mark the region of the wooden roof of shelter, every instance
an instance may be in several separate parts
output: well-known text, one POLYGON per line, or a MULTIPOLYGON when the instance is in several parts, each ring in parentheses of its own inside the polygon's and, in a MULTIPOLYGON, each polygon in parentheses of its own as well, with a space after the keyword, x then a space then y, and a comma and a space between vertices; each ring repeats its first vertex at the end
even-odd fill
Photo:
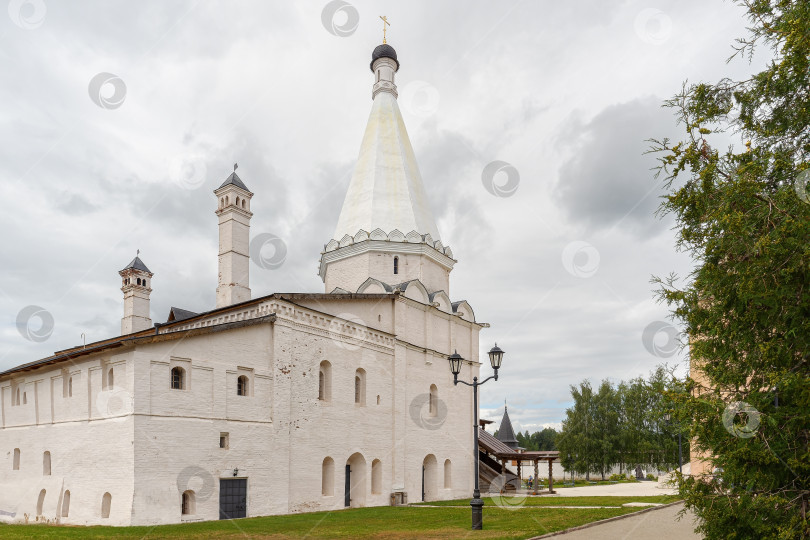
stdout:
POLYGON ((530 451, 518 452, 507 445, 483 429, 479 429, 478 434, 479 448, 501 459, 529 461, 540 460, 555 460, 559 459, 559 451, 530 451))

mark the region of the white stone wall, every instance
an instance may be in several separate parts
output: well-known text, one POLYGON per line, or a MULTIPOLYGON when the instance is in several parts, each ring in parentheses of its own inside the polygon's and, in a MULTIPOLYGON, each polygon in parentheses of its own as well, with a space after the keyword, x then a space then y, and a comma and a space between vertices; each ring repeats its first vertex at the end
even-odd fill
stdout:
POLYGON ((0 381, 2 424, 0 431, 0 519, 7 521, 43 521, 79 524, 103 523, 121 525, 129 523, 132 494, 134 449, 131 408, 132 370, 131 354, 108 354, 70 361, 67 365, 44 367, 38 370, 21 374, 16 378, 26 390, 27 404, 12 405, 11 396, 12 381, 6 378, 0 381), (104 492, 110 492, 112 499, 109 518, 101 519, 101 505, 104 492), (61 517, 65 491, 71 492, 68 517, 61 517), (102 373, 106 374, 113 369, 114 387, 102 385, 102 373), (14 448, 20 448, 19 470, 13 470, 14 448), (40 492, 45 489, 45 496, 41 514, 37 515, 37 504, 40 492), (43 452, 50 452, 50 474, 44 469, 43 452), (69 387, 66 381, 70 377, 72 381, 69 387))
MULTIPOLYGON (((352 506, 388 505, 392 491, 406 491, 410 502, 421 499, 422 466, 428 458, 428 499, 458 498, 470 494, 472 475, 472 394, 467 386, 454 387, 446 358, 454 348, 471 360, 478 357, 478 325, 402 297, 320 303, 318 310, 273 300, 277 320, 188 334, 175 339, 145 338, 135 346, 103 352, 0 380, 2 423, 0 438, 0 519, 13 521, 35 520, 38 493, 47 489, 41 519, 74 524, 142 525, 219 518, 219 478, 248 478, 248 516, 344 508, 345 464, 353 465, 352 506), (331 362, 331 401, 318 401, 318 374, 321 361, 331 362), (322 495, 322 462, 327 455, 334 460, 333 495, 322 495), (193 515, 181 516, 181 494, 186 488, 196 492, 196 510, 193 515), (354 403, 354 379, 357 369, 365 371, 365 405, 354 403), (377 321, 368 326, 323 314, 327 309, 377 321), (186 375, 184 390, 171 389, 171 368, 182 367, 186 375), (237 396, 236 380, 241 374, 249 377, 249 396, 237 396), (378 459, 382 478, 378 492, 372 492, 372 464, 378 459), (110 517, 101 518, 101 500, 106 491, 112 495, 110 517), (42 451, 52 454, 52 475, 43 475, 42 451), (439 401, 433 416, 427 401, 433 384, 439 401), (71 494, 69 515, 60 517, 65 489, 71 494), (26 405, 11 405, 17 387, 26 394, 26 405), (13 471, 13 448, 21 448, 21 470, 13 471), (451 459, 452 478, 447 488, 444 483, 445 460, 451 459), (228 449, 219 448, 221 433, 228 433, 228 449), (72 377, 72 396, 66 396, 67 379, 72 377), (107 383, 112 368, 114 385, 107 383)), ((477 373, 477 364, 467 363, 461 376, 468 381, 477 373)), ((251 308, 258 317, 265 309, 251 308)))

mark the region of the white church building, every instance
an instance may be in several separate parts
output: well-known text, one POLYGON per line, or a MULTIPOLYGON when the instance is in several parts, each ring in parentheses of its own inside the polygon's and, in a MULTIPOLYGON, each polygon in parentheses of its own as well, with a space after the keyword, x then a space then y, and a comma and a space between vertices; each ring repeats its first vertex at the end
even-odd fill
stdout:
POLYGON ((254 194, 234 171, 214 193, 212 204, 219 223, 217 306, 203 314, 172 308, 165 322, 152 324, 150 293, 162 294, 160 280, 138 256, 120 271, 124 304, 120 336, 62 351, 0 373, 0 521, 76 524, 142 525, 266 515, 466 497, 472 493, 472 390, 466 386, 454 386, 447 359, 456 349, 466 360, 459 376, 468 381, 479 374, 479 331, 488 325, 478 322, 469 303, 451 300, 450 274, 456 262, 453 252, 442 243, 398 105, 395 78, 399 65, 394 48, 383 43, 372 51, 373 103, 357 161, 334 234, 319 257, 324 293, 277 293, 256 297, 249 286, 251 201, 254 194))

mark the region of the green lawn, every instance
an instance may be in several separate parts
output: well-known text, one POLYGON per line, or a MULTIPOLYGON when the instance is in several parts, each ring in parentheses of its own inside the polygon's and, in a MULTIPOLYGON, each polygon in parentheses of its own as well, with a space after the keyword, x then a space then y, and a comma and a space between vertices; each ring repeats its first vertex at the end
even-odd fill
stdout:
MULTIPOLYGON (((640 510, 636 508, 574 509, 552 508, 556 504, 584 505, 589 504, 614 506, 630 500, 661 499, 661 497, 583 497, 579 498, 546 498, 551 504, 546 505, 534 504, 541 498, 530 498, 524 507, 513 509, 500 508, 488 498, 484 510, 484 531, 470 532, 471 516, 469 507, 457 508, 381 507, 221 521, 151 527, 78 527, 35 525, 0 525, 0 538, 110 538, 133 539, 190 538, 253 538, 274 539, 297 538, 376 538, 393 539, 440 538, 444 539, 468 537, 494 539, 517 539, 538 535, 640 510)), ((454 503, 467 505, 469 500, 454 503)))

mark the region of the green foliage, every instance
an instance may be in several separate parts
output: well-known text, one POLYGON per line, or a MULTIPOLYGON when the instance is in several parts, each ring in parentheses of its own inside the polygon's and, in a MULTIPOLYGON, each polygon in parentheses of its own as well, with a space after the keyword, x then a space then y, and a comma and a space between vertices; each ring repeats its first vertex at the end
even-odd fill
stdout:
POLYGON ((528 429, 523 433, 518 432, 516 436, 519 446, 527 450, 536 451, 551 451, 556 450, 555 440, 558 432, 552 428, 548 427, 540 431, 529 434, 528 429))
MULTIPOLYGON (((589 382, 584 380, 578 387, 572 386, 570 391, 575 404, 567 410, 557 442, 561 463, 565 469, 590 478, 590 473, 600 474, 602 479, 617 464, 625 471, 637 466, 653 466, 659 469, 675 468, 678 462, 677 434, 681 424, 675 421, 667 422, 664 417, 673 407, 673 396, 684 392, 684 385, 664 366, 660 366, 645 379, 641 377, 614 385, 607 381, 601 382, 598 393, 594 394, 589 382)), ((683 441, 683 462, 689 461, 688 438, 683 441)))
POLYGON ((743 81, 720 80, 716 83, 685 84, 681 92, 666 103, 686 129, 683 141, 653 141, 669 191, 659 211, 677 219, 678 247, 692 254, 697 266, 683 286, 675 275, 656 280, 661 286, 661 295, 690 334, 690 356, 703 375, 690 382, 689 393, 678 395, 675 410, 690 425, 694 447, 709 458, 716 475, 683 479, 680 490, 688 505, 701 519, 701 529, 707 538, 793 538, 810 536, 807 514, 810 485, 810 261, 810 197, 805 183, 810 176, 810 8, 808 1, 757 1, 738 1, 747 10, 750 36, 738 40, 737 53, 750 56, 757 45, 769 48, 773 58, 764 70, 743 81), (738 136, 745 144, 722 151, 716 141, 738 136), (740 414, 734 402, 744 402, 758 412, 740 414))

